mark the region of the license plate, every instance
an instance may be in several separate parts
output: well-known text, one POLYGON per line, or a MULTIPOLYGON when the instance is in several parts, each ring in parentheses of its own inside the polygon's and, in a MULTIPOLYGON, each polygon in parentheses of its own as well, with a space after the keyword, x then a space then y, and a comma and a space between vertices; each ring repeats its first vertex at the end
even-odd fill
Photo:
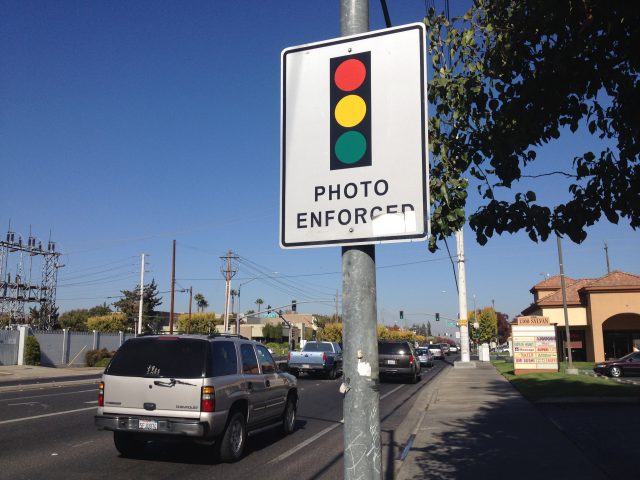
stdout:
POLYGON ((396 364, 396 360, 387 360, 387 364, 394 365, 396 364))
POLYGON ((303 364, 302 367, 302 368, 307 369, 311 368, 309 367, 311 366, 307 364, 303 364))
POLYGON ((139 429, 144 430, 156 430, 158 429, 158 425, 157 421, 153 420, 139 420, 139 429))

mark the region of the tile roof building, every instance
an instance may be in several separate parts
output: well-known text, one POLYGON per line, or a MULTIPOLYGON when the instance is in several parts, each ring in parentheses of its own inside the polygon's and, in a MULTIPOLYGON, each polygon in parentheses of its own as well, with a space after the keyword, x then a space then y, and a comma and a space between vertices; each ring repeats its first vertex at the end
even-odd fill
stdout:
MULTIPOLYGON (((640 276, 620 271, 614 271, 599 278, 591 279, 573 279, 565 276, 566 303, 571 337, 571 347, 574 360, 597 361, 620 357, 636 348, 640 348, 640 276)), ((565 327, 563 299, 560 276, 554 276, 536 284, 530 289, 535 301, 523 311, 522 315, 537 315, 549 317, 550 321, 560 327, 565 327)), ((565 328, 559 328, 558 335, 566 341, 565 328)))

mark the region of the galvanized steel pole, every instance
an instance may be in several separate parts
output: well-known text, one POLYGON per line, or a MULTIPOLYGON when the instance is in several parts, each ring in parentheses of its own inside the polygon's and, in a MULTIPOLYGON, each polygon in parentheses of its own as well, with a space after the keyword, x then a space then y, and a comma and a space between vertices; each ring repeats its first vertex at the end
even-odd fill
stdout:
POLYGON ((556 233, 559 262, 563 307, 565 326, 566 344, 568 363, 568 369, 572 370, 573 366, 571 346, 570 330, 568 314, 566 294, 565 275, 564 270, 562 248, 560 236, 556 233))
MULTIPOLYGON (((343 410, 344 414, 344 480, 359 479, 376 480, 381 478, 381 455, 378 374, 377 321, 376 292, 375 245, 360 246, 342 248, 343 315, 343 366, 344 374, 342 390, 344 394, 343 410)), ((367 32, 369 28, 369 0, 341 0, 341 32, 344 36, 367 32)))

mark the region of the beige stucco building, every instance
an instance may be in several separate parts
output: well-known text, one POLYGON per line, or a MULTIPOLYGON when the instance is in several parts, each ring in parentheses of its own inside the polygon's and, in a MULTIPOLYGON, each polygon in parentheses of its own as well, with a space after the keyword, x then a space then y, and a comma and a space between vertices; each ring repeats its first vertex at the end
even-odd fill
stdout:
MULTIPOLYGON (((309 336, 309 333, 317 328, 314 315, 309 314, 287 312, 289 313, 283 313, 281 317, 278 315, 266 316, 258 314, 246 318, 246 323, 240 324, 240 334, 250 339, 263 339, 263 328, 266 323, 283 324, 283 336, 289 338, 289 329, 283 319, 292 325, 291 338, 295 343, 295 345, 300 345, 301 339, 309 336)), ((235 334, 235 324, 230 324, 230 331, 235 334)))
MULTIPOLYGON (((574 360, 597 361, 620 357, 636 348, 640 348, 640 276, 618 271, 615 271, 596 279, 573 279, 565 276, 567 307, 571 339, 572 356, 574 360)), ((534 285, 531 290, 535 301, 521 313, 525 315, 536 315, 549 317, 551 323, 558 325, 558 335, 565 341, 565 325, 560 276, 554 276, 534 285)))

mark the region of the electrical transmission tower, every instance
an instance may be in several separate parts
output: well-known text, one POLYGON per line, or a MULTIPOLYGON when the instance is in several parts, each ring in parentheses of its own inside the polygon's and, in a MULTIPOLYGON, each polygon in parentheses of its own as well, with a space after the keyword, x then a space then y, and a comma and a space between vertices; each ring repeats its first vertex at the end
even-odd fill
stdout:
POLYGON ((8 318, 10 324, 24 324, 29 323, 29 315, 25 311, 26 304, 40 304, 40 320, 37 326, 48 330, 52 328, 56 319, 56 294, 58 269, 62 267, 60 260, 61 253, 55 251, 55 242, 49 240, 46 249, 43 249, 42 242, 38 240, 30 233, 26 244, 23 243, 22 236, 12 231, 10 226, 5 241, 0 240, 0 318, 8 318), (36 273, 39 266, 41 274, 36 273))

